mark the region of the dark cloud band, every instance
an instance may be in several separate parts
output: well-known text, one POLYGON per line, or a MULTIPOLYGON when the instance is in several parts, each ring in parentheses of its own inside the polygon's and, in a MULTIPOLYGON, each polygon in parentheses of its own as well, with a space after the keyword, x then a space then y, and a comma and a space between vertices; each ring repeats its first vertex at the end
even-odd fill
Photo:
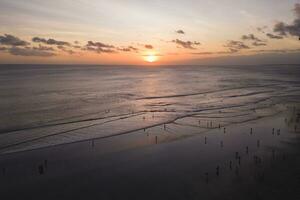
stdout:
POLYGON ((196 49, 195 46, 197 46, 201 45, 201 43, 196 41, 193 42, 189 41, 183 41, 179 39, 175 39, 177 40, 172 40, 172 42, 184 48, 189 49, 196 49))
POLYGON ((176 33, 179 34, 185 34, 185 32, 184 31, 180 29, 181 30, 177 30, 176 33))
POLYGON ((272 39, 283 39, 283 37, 278 35, 270 34, 272 33, 267 33, 266 36, 272 39))
POLYGON ((249 35, 244 35, 240 38, 243 40, 251 40, 257 42, 262 42, 262 40, 258 38, 253 34, 247 34, 249 35))
POLYGON ((16 46, 26 46, 30 44, 30 43, 27 42, 18 38, 18 37, 8 34, 4 34, 4 36, 0 36, 0 43, 1 45, 16 46))
POLYGON ((38 37, 34 37, 33 39, 32 37, 32 41, 38 43, 43 43, 49 45, 55 45, 66 46, 70 46, 70 43, 65 41, 61 41, 53 39, 49 38, 51 39, 47 39, 38 37))
POLYGON ((144 47, 147 49, 153 49, 154 47, 152 45, 148 44, 147 43, 144 47))
POLYGON ((224 46, 225 47, 229 48, 229 49, 232 53, 237 52, 244 49, 250 49, 250 47, 242 42, 240 41, 231 40, 227 42, 224 46))
POLYGON ((300 40, 300 4, 298 3, 296 3, 294 8, 294 12, 296 16, 296 18, 291 24, 287 24, 283 22, 279 22, 274 25, 273 31, 277 33, 281 36, 289 36, 287 35, 295 36, 299 37, 300 40))
POLYGON ((9 49, 8 52, 13 55, 20 56, 30 56, 47 57, 51 57, 56 55, 55 53, 46 51, 42 51, 32 48, 23 48, 17 47, 13 47, 9 49))

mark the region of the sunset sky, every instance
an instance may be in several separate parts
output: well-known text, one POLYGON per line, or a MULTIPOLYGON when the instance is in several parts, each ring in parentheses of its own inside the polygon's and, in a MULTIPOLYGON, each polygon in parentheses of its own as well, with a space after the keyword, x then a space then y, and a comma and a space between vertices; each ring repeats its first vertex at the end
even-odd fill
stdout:
POLYGON ((159 64, 212 64, 220 62, 235 63, 253 61, 249 63, 295 63, 300 62, 300 0, 188 0, 184 1, 174 0, 154 0, 150 1, 132 0, 91 0, 87 1, 79 0, 0 0, 0 63, 89 64, 146 64, 150 63, 159 64))

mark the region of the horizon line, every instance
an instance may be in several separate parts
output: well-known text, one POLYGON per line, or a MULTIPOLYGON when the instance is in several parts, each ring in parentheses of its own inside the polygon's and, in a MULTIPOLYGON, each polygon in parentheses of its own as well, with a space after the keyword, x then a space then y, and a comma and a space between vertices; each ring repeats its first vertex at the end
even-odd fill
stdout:
POLYGON ((9 65, 33 65, 52 66, 57 66, 55 65, 62 66, 84 66, 82 65, 91 66, 143 66, 147 67, 166 66, 256 66, 263 65, 267 66, 271 65, 275 66, 284 65, 300 65, 300 63, 285 63, 275 64, 271 63, 265 64, 160 64, 153 65, 141 64, 67 64, 63 63, 59 64, 48 64, 42 63, 44 64, 36 63, 26 63, 22 64, 18 63, 13 63, 1 64, 0 62, 0 66, 9 65))

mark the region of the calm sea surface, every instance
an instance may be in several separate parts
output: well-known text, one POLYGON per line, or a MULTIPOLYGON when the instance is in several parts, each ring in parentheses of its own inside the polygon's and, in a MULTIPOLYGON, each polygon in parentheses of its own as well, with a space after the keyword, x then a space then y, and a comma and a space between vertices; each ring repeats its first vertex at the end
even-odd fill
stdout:
POLYGON ((16 65, 1 65, 0 70, 0 152, 18 151, 74 142, 96 138, 106 138, 122 134, 126 134, 149 127, 159 126, 165 123, 179 126, 172 131, 176 131, 189 124, 206 123, 202 126, 221 126, 233 123, 238 123, 276 114, 281 111, 282 104, 300 101, 300 66, 290 66, 286 65, 276 66, 170 66, 153 67, 137 66, 104 66, 16 65), (217 120, 216 124, 210 124, 207 119, 217 120))

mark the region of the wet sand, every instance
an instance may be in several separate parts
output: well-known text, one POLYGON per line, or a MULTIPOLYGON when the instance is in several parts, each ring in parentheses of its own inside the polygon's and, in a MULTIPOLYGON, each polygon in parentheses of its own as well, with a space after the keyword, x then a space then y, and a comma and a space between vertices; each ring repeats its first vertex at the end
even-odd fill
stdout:
POLYGON ((97 139, 45 148, 20 152, 1 154, 0 159, 1 173, 0 177, 1 197, 8 199, 133 199, 300 199, 300 139, 299 108, 288 106, 280 113, 254 120, 246 121, 242 123, 220 124, 216 120, 185 121, 180 125, 187 124, 186 128, 179 129, 182 135, 172 135, 172 131, 179 125, 172 123, 164 124, 142 130, 138 130, 128 134, 107 138, 97 139), (212 128, 206 130, 202 129, 201 124, 212 128), (200 130, 192 132, 191 127, 200 130))

